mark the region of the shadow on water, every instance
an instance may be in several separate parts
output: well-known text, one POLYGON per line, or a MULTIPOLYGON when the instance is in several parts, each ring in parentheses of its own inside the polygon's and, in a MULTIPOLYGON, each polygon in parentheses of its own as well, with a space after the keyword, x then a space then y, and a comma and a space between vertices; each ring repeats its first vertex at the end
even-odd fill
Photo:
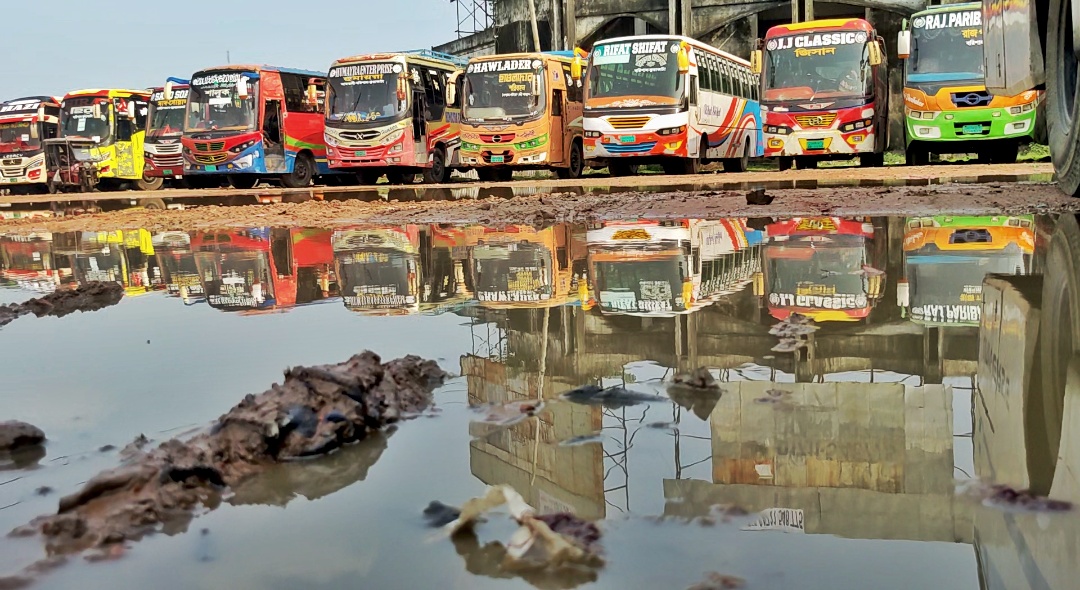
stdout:
MULTIPOLYGON (((498 587, 512 577, 538 588, 613 585, 686 588, 715 566, 715 549, 776 557, 721 565, 751 584, 766 586, 779 575, 800 577, 808 588, 848 587, 888 569, 880 587, 1068 588, 1076 578, 1080 528, 1076 513, 1033 512, 1028 504, 983 502, 978 493, 956 493, 956 479, 984 481, 1080 504, 1080 360, 1080 278, 1080 227, 1072 216, 939 216, 919 218, 688 219, 669 222, 611 222, 594 225, 358 225, 341 229, 257 227, 219 231, 76 233, 0 237, 0 280, 9 288, 42 293, 95 280, 120 282, 129 296, 166 303, 200 342, 273 341, 240 364, 189 347, 173 350, 177 362, 197 365, 204 381, 225 380, 230 371, 272 374, 286 355, 355 353, 358 334, 370 349, 410 350, 442 358, 461 378, 435 398, 444 414, 413 422, 322 459, 277 466, 238 487, 218 515, 266 505, 298 510, 338 546, 399 546, 425 566, 404 571, 376 559, 352 580, 430 587, 465 570, 476 587, 498 587), (569 574, 508 569, 499 518, 453 540, 453 552, 418 529, 419 512, 431 499, 458 505, 487 485, 509 484, 542 513, 564 511, 604 523, 608 566, 569 574), (484 425, 464 409, 543 401, 543 410, 497 429, 484 425), (641 402, 614 407, 569 403, 563 395, 582 386, 633 392, 641 402), (673 376, 703 367, 720 383, 712 392, 670 387, 673 376), (363 528, 340 525, 343 495, 363 528), (358 482, 380 493, 352 495, 358 482), (777 329, 809 322, 813 330, 777 329)), ((290 559, 274 518, 231 532, 272 559, 288 561, 281 579, 302 579, 316 570, 290 559)), ((185 423, 206 421, 221 404, 168 381, 159 392, 136 388, 121 403, 147 396, 190 395, 200 401, 171 419, 185 423)), ((67 346, 53 334, 24 329, 29 320, 0 331, 0 338, 19 336, 11 360, 67 346)), ((61 468, 38 458, 0 468, 39 486, 61 468)), ((84 346, 79 354, 118 370, 143 340, 141 335, 106 354, 84 346)), ((55 380, 80 378, 61 365, 23 386, 58 391, 55 380)), ((138 306, 126 302, 93 316, 105 322, 133 321, 138 306)), ((78 573, 136 581, 136 566, 78 573)), ((40 324, 54 330, 86 320, 79 315, 40 324)), ((402 200, 420 189, 394 189, 377 198, 402 200)), ((83 428, 132 428, 100 418, 83 428)), ((428 198, 464 198, 442 189, 428 198)), ((17 415, 19 407, 8 403, 0 413, 17 415)), ((234 568, 232 551, 219 557, 234 568)))

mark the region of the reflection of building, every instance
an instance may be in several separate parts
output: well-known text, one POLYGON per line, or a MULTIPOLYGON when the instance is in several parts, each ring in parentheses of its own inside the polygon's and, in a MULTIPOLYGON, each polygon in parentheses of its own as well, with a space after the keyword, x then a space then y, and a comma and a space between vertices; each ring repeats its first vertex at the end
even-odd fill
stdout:
POLYGON ((845 383, 809 384, 780 384, 765 382, 736 382, 724 384, 725 391, 709 419, 712 431, 713 481, 665 480, 668 513, 683 515, 705 514, 715 504, 732 504, 753 511, 776 509, 791 522, 801 522, 804 532, 851 537, 970 542, 970 505, 954 497, 952 411, 950 390, 939 386, 905 388, 902 384, 845 383))

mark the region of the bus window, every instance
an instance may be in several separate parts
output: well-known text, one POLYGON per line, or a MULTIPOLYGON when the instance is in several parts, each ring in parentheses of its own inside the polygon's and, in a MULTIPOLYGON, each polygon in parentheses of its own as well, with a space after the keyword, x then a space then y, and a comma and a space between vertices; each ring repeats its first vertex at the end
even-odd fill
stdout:
POLYGON ((433 121, 442 120, 446 106, 445 99, 445 91, 442 82, 442 77, 436 70, 426 70, 423 75, 423 79, 427 106, 427 119, 433 121))
POLYGON ((285 101, 285 108, 286 112, 304 112, 308 109, 305 104, 306 92, 306 84, 303 76, 293 74, 281 73, 280 75, 285 101))
MULTIPOLYGON (((455 86, 454 101, 447 106, 452 109, 460 109, 462 105, 464 86, 464 74, 456 76, 458 77, 452 82, 455 86)), ((448 73, 446 83, 450 84, 450 76, 448 73)))
POLYGON ((700 85, 702 89, 710 91, 716 90, 715 83, 715 73, 710 62, 706 59, 699 64, 700 85))
POLYGON ((554 90, 552 98, 551 116, 556 117, 561 117, 563 114, 563 92, 560 90, 554 90))
POLYGON ((692 106, 696 106, 698 103, 698 93, 699 89, 697 76, 690 76, 690 89, 689 104, 692 106))

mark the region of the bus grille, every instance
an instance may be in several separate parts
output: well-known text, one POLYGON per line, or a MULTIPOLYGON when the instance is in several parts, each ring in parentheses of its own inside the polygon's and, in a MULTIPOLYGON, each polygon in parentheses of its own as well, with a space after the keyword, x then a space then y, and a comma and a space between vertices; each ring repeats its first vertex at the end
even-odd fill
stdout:
MULTIPOLYGON (((149 157, 150 162, 156 167, 161 168, 182 168, 183 165, 182 156, 178 155, 168 155, 164 156, 151 154, 149 157)), ((208 156, 198 156, 196 159, 206 158, 208 156)))
POLYGON ((950 244, 961 244, 988 243, 992 243, 992 237, 988 229, 969 229, 965 230, 955 231, 950 237, 950 244))
POLYGON ((513 132, 508 134, 481 134, 480 137, 481 141, 486 144, 491 144, 512 143, 517 136, 513 132))
POLYGON ((163 155, 170 154, 180 154, 182 145, 178 144, 152 144, 157 154, 163 155))
POLYGON ((651 117, 609 117, 608 122, 613 128, 621 130, 628 129, 642 129, 649 121, 651 117))
POLYGON ((830 127, 838 116, 834 113, 823 113, 825 114, 813 115, 799 115, 794 117, 797 123, 803 128, 813 128, 830 127))
POLYGON ((609 153, 614 154, 646 153, 651 151, 656 146, 657 142, 653 141, 654 142, 648 142, 629 145, 609 144, 605 144, 605 148, 609 153))
POLYGON ((227 153, 206 155, 198 154, 194 155, 194 159, 198 164, 207 165, 216 165, 225 162, 229 156, 227 153))
POLYGON ((225 142, 223 141, 216 142, 195 143, 195 150, 199 152, 216 152, 224 150, 225 142))

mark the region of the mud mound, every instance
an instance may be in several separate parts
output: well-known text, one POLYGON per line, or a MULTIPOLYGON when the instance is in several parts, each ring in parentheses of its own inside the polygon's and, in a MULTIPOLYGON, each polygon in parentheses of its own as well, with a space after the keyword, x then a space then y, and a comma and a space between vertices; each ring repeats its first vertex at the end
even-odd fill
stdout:
POLYGON ((124 290, 120 284, 113 282, 89 282, 75 289, 61 290, 39 298, 34 298, 20 304, 0 305, 0 327, 24 315, 32 314, 38 317, 52 316, 63 317, 77 311, 96 311, 117 304, 123 298, 124 290))
POLYGON ((16 536, 43 535, 51 556, 98 548, 107 554, 111 547, 172 525, 185 525, 200 508, 213 509, 220 503, 224 492, 247 478, 281 462, 325 454, 426 409, 432 401, 432 391, 446 376, 435 363, 411 356, 385 363, 373 352, 365 352, 339 364, 287 369, 284 382, 258 395, 249 395, 204 432, 185 441, 172 439, 149 451, 133 450, 120 467, 103 472, 87 482, 81 490, 60 500, 58 514, 41 517, 13 532, 16 536))

